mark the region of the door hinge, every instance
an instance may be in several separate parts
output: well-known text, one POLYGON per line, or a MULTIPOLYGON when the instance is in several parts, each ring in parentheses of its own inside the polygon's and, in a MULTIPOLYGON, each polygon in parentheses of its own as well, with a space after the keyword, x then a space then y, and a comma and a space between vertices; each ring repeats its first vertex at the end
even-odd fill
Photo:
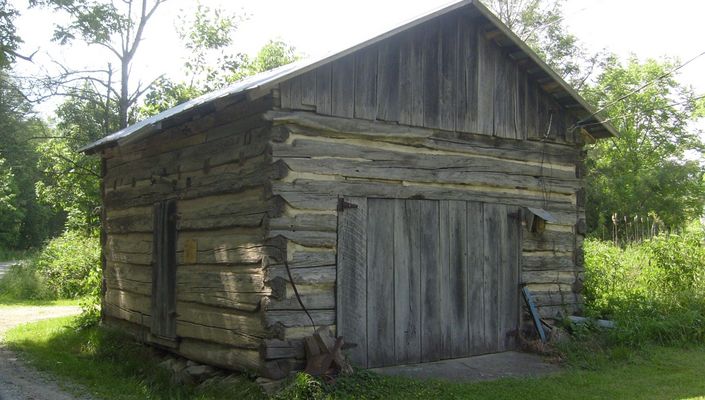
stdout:
POLYGON ((357 204, 350 203, 345 201, 343 198, 339 198, 338 201, 337 211, 344 211, 345 209, 358 208, 357 204))

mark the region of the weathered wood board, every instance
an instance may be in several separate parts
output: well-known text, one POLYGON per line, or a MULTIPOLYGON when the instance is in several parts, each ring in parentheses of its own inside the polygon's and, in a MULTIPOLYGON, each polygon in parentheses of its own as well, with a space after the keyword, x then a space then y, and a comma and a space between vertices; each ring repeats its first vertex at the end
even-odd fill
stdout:
POLYGON ((514 349, 520 320, 519 289, 520 250, 521 246, 519 211, 517 207, 476 202, 390 199, 351 199, 358 208, 343 208, 340 212, 341 227, 339 245, 342 250, 354 245, 359 255, 366 248, 367 257, 345 257, 338 265, 338 275, 348 279, 338 283, 338 297, 341 302, 337 309, 339 334, 345 336, 354 335, 358 346, 349 351, 354 362, 364 367, 371 367, 432 361, 514 349), (366 308, 351 309, 349 303, 354 297, 366 302, 366 308), (360 285, 367 288, 366 297, 359 294, 360 285), (354 231, 365 232, 364 236, 349 234, 354 231), (352 282, 348 278, 353 272, 356 280, 352 282))
POLYGON ((537 83, 519 62, 513 58, 491 38, 485 35, 483 23, 461 14, 450 14, 424 23, 367 47, 334 62, 280 84, 281 106, 287 110, 310 110, 322 115, 393 122, 405 125, 460 132, 474 133, 514 140, 534 139, 564 143, 576 143, 578 137, 567 129, 577 120, 537 83))

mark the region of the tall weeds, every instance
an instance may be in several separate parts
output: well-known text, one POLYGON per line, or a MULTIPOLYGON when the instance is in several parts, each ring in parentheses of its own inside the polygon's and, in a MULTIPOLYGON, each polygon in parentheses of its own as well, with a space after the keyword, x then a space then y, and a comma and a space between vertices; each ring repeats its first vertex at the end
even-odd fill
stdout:
POLYGON ((585 250, 586 280, 584 293, 587 313, 591 316, 612 319, 617 323, 617 328, 610 333, 610 339, 621 345, 639 346, 647 343, 668 344, 705 341, 705 252, 703 231, 699 226, 686 230, 683 234, 660 235, 646 241, 621 248, 610 243, 593 239, 585 240, 585 250))

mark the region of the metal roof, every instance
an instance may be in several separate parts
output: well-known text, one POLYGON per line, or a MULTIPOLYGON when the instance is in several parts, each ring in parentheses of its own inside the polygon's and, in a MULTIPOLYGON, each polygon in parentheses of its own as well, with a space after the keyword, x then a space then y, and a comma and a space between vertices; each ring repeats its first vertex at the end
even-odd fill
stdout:
POLYGON ((298 61, 269 71, 257 74, 215 91, 203 95, 136 123, 79 149, 80 152, 93 153, 105 147, 129 143, 161 130, 161 122, 208 104, 216 100, 240 94, 246 94, 255 90, 272 88, 280 83, 310 71, 320 66, 331 62, 437 17, 465 7, 471 7, 495 27, 494 39, 501 47, 511 47, 510 56, 516 59, 527 59, 535 65, 527 69, 539 71, 544 87, 551 87, 554 98, 582 118, 580 123, 591 136, 598 138, 619 136, 613 126, 593 113, 593 108, 566 82, 488 9, 477 0, 462 0, 439 8, 398 27, 340 51, 322 57, 298 61))

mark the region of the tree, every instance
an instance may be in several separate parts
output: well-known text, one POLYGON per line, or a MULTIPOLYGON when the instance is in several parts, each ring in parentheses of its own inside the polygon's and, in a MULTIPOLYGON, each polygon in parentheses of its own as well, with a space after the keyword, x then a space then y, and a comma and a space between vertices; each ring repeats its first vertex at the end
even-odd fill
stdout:
POLYGON ((266 71, 293 62, 298 58, 295 48, 280 40, 271 40, 261 48, 253 59, 235 50, 232 38, 243 18, 239 16, 225 14, 221 9, 212 9, 199 4, 194 15, 180 16, 180 29, 179 34, 190 56, 183 62, 187 80, 178 82, 162 77, 155 84, 153 90, 146 95, 144 103, 140 110, 140 117, 151 116, 210 91, 215 90, 254 74, 266 71))
POLYGON ((10 6, 6 0, 0 0, 0 68, 4 68, 10 65, 14 60, 17 55, 16 51, 21 39, 17 36, 14 24, 14 19, 18 14, 17 10, 10 6))
POLYGON ((0 68, 0 141, 0 157, 3 161, 0 167, 0 188, 3 205, 0 209, 0 230, 13 233, 0 236, 0 248, 26 248, 40 245, 45 239, 56 231, 61 223, 61 215, 53 212, 38 201, 34 188, 34 183, 43 178, 35 166, 39 157, 35 148, 38 136, 43 136, 44 124, 32 115, 32 108, 7 72, 7 68, 0 68))
POLYGON ((67 228, 74 230, 81 230, 87 233, 96 233, 100 222, 97 210, 100 205, 100 174, 99 159, 83 155, 77 151, 83 145, 99 139, 104 131, 108 132, 118 129, 119 124, 117 107, 113 102, 113 109, 105 110, 97 99, 100 95, 84 88, 79 95, 71 96, 59 106, 56 112, 58 121, 50 137, 37 145, 40 156, 37 166, 44 175, 44 179, 35 184, 39 199, 56 210, 61 210, 67 213, 67 228))
MULTIPOLYGON (((76 71, 66 68, 57 80, 52 80, 52 84, 60 86, 69 85, 79 81, 100 87, 102 91, 93 86, 93 92, 106 94, 98 102, 108 109, 113 96, 118 105, 118 126, 121 130, 129 124, 129 109, 136 104, 141 96, 150 88, 151 84, 144 86, 139 82, 134 90, 130 90, 131 83, 131 67, 142 39, 145 27, 158 9, 166 0, 129 0, 102 2, 90 0, 30 0, 31 5, 43 5, 66 13, 70 19, 69 25, 57 25, 53 39, 61 44, 69 44, 78 38, 90 46, 98 46, 106 49, 117 58, 119 66, 119 90, 113 87, 113 73, 111 64, 103 71, 76 71)), ((72 95, 70 91, 62 94, 72 95)))
POLYGON ((589 148, 587 184, 588 193, 587 214, 590 229, 599 233, 609 232, 612 224, 612 215, 616 213, 619 220, 657 216, 667 227, 676 228, 701 215, 705 201, 705 189, 702 164, 705 147, 697 132, 688 127, 696 115, 697 103, 691 88, 680 85, 670 72, 675 66, 675 62, 650 60, 642 63, 633 57, 624 66, 613 57, 595 86, 586 91, 587 98, 602 108, 609 121, 614 125, 621 135, 611 140, 602 140, 589 148))
POLYGON ((295 48, 280 40, 269 40, 258 52, 256 56, 251 60, 246 58, 241 68, 235 71, 227 81, 233 82, 255 74, 273 69, 293 62, 300 58, 295 48))
POLYGON ((564 19, 563 8, 564 0, 484 0, 487 6, 521 39, 525 42, 560 75, 579 91, 589 79, 606 62, 606 58, 598 53, 590 54, 584 49, 577 38, 569 32, 563 23, 564 19))
POLYGON ((208 92, 223 86, 228 83, 228 77, 235 71, 241 68, 246 61, 246 56, 233 50, 233 36, 244 18, 234 14, 227 14, 219 8, 212 9, 199 3, 193 14, 180 15, 178 33, 189 55, 184 63, 184 68, 187 75, 187 89, 191 91, 208 92))
POLYGON ((17 248, 19 243, 21 226, 24 215, 19 205, 17 184, 14 178, 13 170, 6 165, 6 160, 0 157, 0 247, 5 248, 17 248))

